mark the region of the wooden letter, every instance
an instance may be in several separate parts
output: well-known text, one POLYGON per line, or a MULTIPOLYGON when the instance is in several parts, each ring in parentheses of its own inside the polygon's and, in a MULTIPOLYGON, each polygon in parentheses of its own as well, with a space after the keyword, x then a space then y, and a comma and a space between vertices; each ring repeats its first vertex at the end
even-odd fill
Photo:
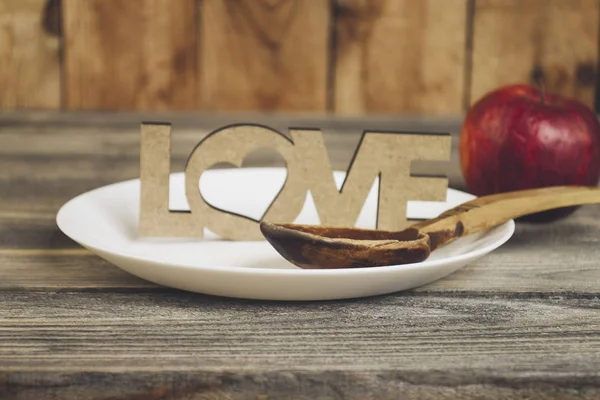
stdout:
POLYGON ((141 128, 140 171, 140 202, 139 233, 143 236, 192 236, 203 237, 204 230, 202 224, 196 224, 190 213, 185 211, 169 211, 169 200, 170 150, 170 125, 162 123, 142 123, 141 128))
POLYGON ((303 173, 307 175, 308 188, 311 192, 322 225, 349 227, 354 226, 376 177, 379 176, 379 192, 377 222, 377 229, 390 230, 399 230, 407 225, 406 208, 407 200, 446 201, 447 178, 431 177, 410 177, 411 160, 445 160, 450 156, 451 144, 451 136, 446 134, 416 133, 365 133, 358 147, 340 191, 337 190, 332 171, 320 131, 292 130, 292 136, 296 149, 295 156, 303 160, 303 173))
POLYGON ((186 196, 192 212, 197 218, 197 223, 205 226, 215 233, 223 238, 235 240, 264 240, 259 228, 259 222, 249 217, 221 210, 206 202, 199 190, 199 180, 202 173, 217 162, 229 162, 237 166, 241 166, 244 156, 256 148, 265 147, 273 149, 280 153, 286 162, 287 170, 287 178, 282 188, 265 213, 263 217, 274 222, 292 222, 302 209, 306 195, 306 176, 302 174, 302 159, 294 156, 294 144, 281 133, 266 127, 255 125, 240 125, 226 127, 211 133, 196 147, 190 156, 186 169, 186 196))

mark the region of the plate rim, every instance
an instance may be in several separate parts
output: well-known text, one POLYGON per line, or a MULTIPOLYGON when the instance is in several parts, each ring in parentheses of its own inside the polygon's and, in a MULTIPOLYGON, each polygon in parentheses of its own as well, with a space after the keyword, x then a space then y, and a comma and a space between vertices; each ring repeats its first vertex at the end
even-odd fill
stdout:
MULTIPOLYGON (((203 265, 193 265, 183 262, 173 262, 140 255, 134 255, 123 253, 109 247, 96 246, 77 239, 72 235, 61 221, 64 215, 72 204, 83 197, 111 187, 139 182, 140 178, 131 178, 97 187, 79 194, 66 201, 57 211, 55 221, 62 233, 81 246, 90 250, 116 256, 131 261, 136 261, 159 264, 164 268, 180 268, 200 271, 204 270, 227 273, 238 273, 256 275, 301 275, 305 276, 318 275, 324 275, 355 274, 403 270, 408 269, 436 267, 440 265, 465 260, 472 260, 489 253, 505 244, 513 236, 516 226, 514 219, 482 232, 486 234, 495 230, 503 230, 502 235, 492 243, 464 253, 436 260, 426 260, 416 263, 385 266, 329 269, 275 268, 203 265)), ((207 173, 215 172, 243 170, 277 170, 286 169, 282 167, 245 167, 236 169, 230 168, 208 170, 207 173)), ((463 195, 467 195, 473 199, 478 198, 472 194, 453 188, 447 187, 447 192, 453 192, 463 195)), ((183 172, 173 172, 169 176, 183 174, 183 172)), ((346 174, 346 171, 335 170, 332 172, 346 174)))

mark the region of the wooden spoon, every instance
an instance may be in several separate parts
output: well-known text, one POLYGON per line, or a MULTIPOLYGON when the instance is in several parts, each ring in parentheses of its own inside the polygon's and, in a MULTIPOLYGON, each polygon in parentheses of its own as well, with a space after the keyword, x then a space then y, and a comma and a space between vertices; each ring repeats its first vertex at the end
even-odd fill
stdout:
POLYGON ((551 187, 508 192, 480 197, 451 209, 432 219, 417 223, 401 231, 389 231, 293 224, 276 224, 263 221, 260 225, 261 232, 270 244, 285 258, 302 269, 328 269, 372 267, 414 263, 426 260, 432 251, 458 238, 486 230, 521 216, 551 209, 587 204, 600 203, 600 188, 583 186, 556 186, 551 187))

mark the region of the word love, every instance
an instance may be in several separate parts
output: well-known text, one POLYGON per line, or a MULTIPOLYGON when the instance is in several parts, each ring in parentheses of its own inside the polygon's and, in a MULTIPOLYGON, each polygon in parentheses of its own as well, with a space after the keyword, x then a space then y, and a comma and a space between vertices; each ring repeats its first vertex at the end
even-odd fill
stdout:
POLYGON ((449 160, 451 139, 449 134, 419 133, 364 132, 340 191, 336 185, 321 131, 313 129, 290 129, 290 138, 268 127, 249 124, 223 127, 209 134, 191 151, 185 170, 185 191, 190 211, 173 211, 169 209, 169 190, 171 130, 169 124, 142 123, 141 130, 140 180, 141 184, 139 233, 143 236, 196 237, 202 239, 205 227, 226 240, 263 240, 258 220, 219 209, 205 201, 199 189, 199 180, 202 173, 217 163, 227 162, 240 167, 246 154, 258 148, 269 148, 279 152, 286 162, 287 176, 285 183, 260 220, 281 223, 292 223, 303 208, 307 193, 311 192, 321 224, 326 225, 350 227, 354 226, 376 178, 380 178, 377 211, 377 229, 398 230, 407 225, 406 209, 408 200, 441 201, 446 200, 447 178, 411 176, 410 169, 412 160, 449 160))

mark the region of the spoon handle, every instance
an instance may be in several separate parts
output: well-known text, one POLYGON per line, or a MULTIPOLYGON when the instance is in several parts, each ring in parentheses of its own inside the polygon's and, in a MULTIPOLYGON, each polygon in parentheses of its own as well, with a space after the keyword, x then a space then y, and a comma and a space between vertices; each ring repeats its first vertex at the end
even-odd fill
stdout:
POLYGON ((600 188, 588 186, 555 186, 546 188, 530 189, 496 194, 480 197, 460 205, 444 212, 436 218, 418 223, 411 226, 430 236, 432 250, 457 238, 482 231, 504 223, 509 220, 529 214, 553 209, 586 204, 600 203, 600 188))

